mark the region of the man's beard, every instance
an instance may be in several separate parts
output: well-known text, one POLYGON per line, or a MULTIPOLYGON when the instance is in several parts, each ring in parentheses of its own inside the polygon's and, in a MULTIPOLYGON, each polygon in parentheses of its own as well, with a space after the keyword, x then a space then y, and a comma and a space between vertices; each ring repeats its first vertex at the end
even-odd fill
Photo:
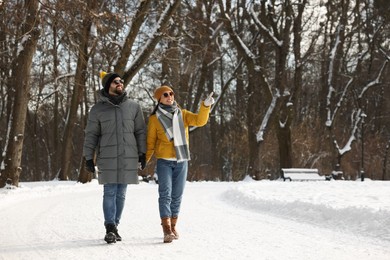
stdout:
POLYGON ((118 95, 122 95, 124 90, 123 87, 121 88, 116 87, 114 93, 118 95))

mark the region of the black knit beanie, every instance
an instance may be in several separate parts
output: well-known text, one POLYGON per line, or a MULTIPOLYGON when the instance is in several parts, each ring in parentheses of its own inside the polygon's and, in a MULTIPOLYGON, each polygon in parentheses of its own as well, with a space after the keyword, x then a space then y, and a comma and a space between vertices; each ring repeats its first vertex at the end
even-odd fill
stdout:
POLYGON ((111 83, 116 77, 120 77, 121 76, 114 72, 106 72, 102 71, 101 73, 100 71, 100 77, 102 81, 102 85, 107 94, 108 92, 109 94, 109 88, 111 83))

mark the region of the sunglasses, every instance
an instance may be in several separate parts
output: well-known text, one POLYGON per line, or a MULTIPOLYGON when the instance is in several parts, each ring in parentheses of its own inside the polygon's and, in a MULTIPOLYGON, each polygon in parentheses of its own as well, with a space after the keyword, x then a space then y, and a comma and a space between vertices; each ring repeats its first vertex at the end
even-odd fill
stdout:
POLYGON ((121 80, 113 80, 112 82, 116 84, 116 85, 120 84, 124 84, 124 80, 120 79, 121 80))
POLYGON ((172 92, 165 92, 167 93, 163 93, 163 95, 166 99, 168 96, 172 96, 170 97, 174 96, 174 93, 172 92))

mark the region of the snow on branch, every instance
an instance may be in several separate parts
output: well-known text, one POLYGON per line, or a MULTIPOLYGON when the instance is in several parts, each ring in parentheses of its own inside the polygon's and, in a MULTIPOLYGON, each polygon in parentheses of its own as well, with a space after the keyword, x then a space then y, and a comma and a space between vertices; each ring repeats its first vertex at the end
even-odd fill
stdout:
POLYGON ((334 110, 333 113, 331 113, 330 104, 329 105, 327 109, 328 109, 328 120, 326 124, 328 127, 332 126, 338 111, 342 104, 347 94, 347 92, 350 87, 354 81, 354 78, 351 77, 344 88, 342 95, 340 97, 339 101, 338 101, 334 110))
POLYGON ((364 114, 361 109, 357 109, 359 110, 352 114, 352 130, 349 138, 347 142, 344 147, 340 149, 340 148, 338 145, 336 140, 334 140, 334 142, 338 151, 341 156, 348 152, 352 149, 352 144, 356 139, 356 133, 358 130, 359 123, 360 123, 364 114))
POLYGON ((326 105, 327 109, 327 117, 326 126, 329 127, 331 126, 333 122, 333 118, 331 108, 330 109, 331 104, 331 100, 332 96, 335 91, 334 86, 333 88, 334 69, 336 54, 338 47, 340 43, 340 39, 341 25, 339 25, 337 29, 336 39, 333 47, 330 53, 330 61, 328 75, 328 88, 329 86, 328 92, 326 105))
POLYGON ((278 89, 276 89, 276 93, 272 96, 272 100, 263 119, 259 130, 256 135, 257 142, 262 142, 264 139, 264 133, 268 124, 270 118, 273 112, 276 105, 277 100, 280 96, 280 93, 278 89))
POLYGON ((359 96, 359 98, 362 98, 366 92, 369 88, 378 85, 380 83, 380 79, 386 66, 388 62, 388 60, 386 60, 382 66, 376 78, 373 80, 367 83, 363 88, 359 96))
POLYGON ((256 57, 249 49, 239 36, 240 35, 238 35, 234 32, 236 35, 237 39, 240 44, 242 48, 245 52, 248 57, 253 60, 253 59, 257 58, 256 57))
MULTIPOLYGON (((358 130, 359 125, 365 115, 361 108, 360 108, 355 112, 353 112, 351 118, 352 124, 352 128, 350 136, 347 142, 343 148, 340 148, 336 140, 334 140, 334 143, 336 148, 341 156, 351 150, 352 143, 356 140, 356 134, 358 130)), ((378 73, 377 77, 373 80, 367 83, 363 88, 358 98, 361 99, 370 87, 376 86, 376 85, 380 84, 380 79, 386 66, 388 62, 388 60, 386 60, 378 73)), ((351 79, 348 83, 342 95, 333 115, 332 122, 334 119, 334 117, 337 113, 338 108, 341 106, 342 101, 344 98, 346 94, 347 90, 352 83, 353 79, 351 79)))
POLYGON ((249 12, 253 20, 258 27, 269 36, 272 41, 279 47, 282 47, 283 45, 283 41, 277 39, 273 33, 258 19, 255 12, 253 8, 253 4, 252 2, 249 6, 249 12))
POLYGON ((379 49, 388 61, 390 60, 390 57, 383 48, 383 47, 380 46, 379 49))
POLYGON ((164 28, 166 27, 168 20, 171 16, 174 9, 175 9, 175 5, 181 4, 180 3, 180 1, 174 1, 173 3, 171 2, 167 5, 165 9, 162 13, 160 18, 156 24, 154 31, 150 34, 150 36, 148 40, 143 47, 142 50, 139 51, 133 62, 125 69, 128 70, 131 68, 138 69, 141 63, 142 64, 145 57, 148 53, 147 50, 153 49, 157 43, 159 41, 155 40, 159 38, 162 36, 164 28))
MULTIPOLYGON (((244 51, 247 57, 248 57, 253 60, 254 59, 257 57, 254 55, 243 41, 239 35, 233 30, 232 31, 232 32, 237 40, 241 47, 244 51)), ((228 15, 226 13, 226 19, 227 17, 230 24, 230 27, 233 28, 232 21, 228 15)))
POLYGON ((21 41, 18 45, 17 52, 16 56, 19 56, 21 52, 23 52, 25 44, 30 40, 31 36, 30 34, 26 34, 24 35, 23 36, 21 41))

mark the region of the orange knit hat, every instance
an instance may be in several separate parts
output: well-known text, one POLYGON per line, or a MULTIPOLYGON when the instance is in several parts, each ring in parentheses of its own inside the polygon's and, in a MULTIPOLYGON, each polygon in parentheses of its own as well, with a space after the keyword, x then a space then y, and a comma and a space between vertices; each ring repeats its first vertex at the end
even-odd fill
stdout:
POLYGON ((174 94, 174 91, 169 87, 165 85, 162 86, 157 88, 154 92, 154 98, 158 101, 159 101, 163 93, 168 92, 173 92, 174 94))

